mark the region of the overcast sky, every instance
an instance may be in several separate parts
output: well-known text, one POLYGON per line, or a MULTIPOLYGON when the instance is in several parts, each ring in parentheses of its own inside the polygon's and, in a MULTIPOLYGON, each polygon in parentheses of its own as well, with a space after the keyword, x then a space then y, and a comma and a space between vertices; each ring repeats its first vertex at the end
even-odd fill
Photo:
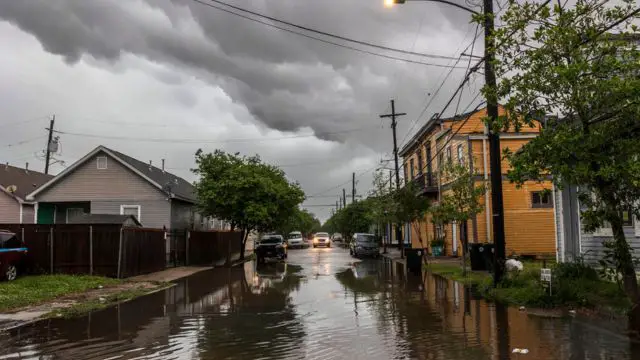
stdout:
MULTIPOLYGON (((189 170, 196 150, 212 151, 217 148, 249 155, 258 154, 267 162, 282 166, 291 180, 299 181, 307 194, 327 197, 310 197, 304 205, 334 204, 343 187, 350 191, 351 172, 358 173, 358 194, 365 194, 371 186, 372 171, 380 161, 391 157, 392 139, 388 120, 382 122, 377 115, 390 111, 389 99, 396 99, 397 110, 409 114, 399 119, 398 142, 404 143, 414 122, 412 133, 443 106, 464 75, 468 57, 460 62, 436 98, 432 95, 449 69, 382 58, 331 45, 256 23, 189 0, 75 0, 24 0, 0 2, 0 161, 42 170, 45 164, 36 154, 45 147, 48 118, 55 113, 62 148, 57 158, 66 161, 67 166, 100 144, 155 164, 166 158, 167 168, 188 180, 196 180, 189 170), (421 112, 429 100, 433 101, 420 118, 421 112)), ((476 29, 465 12, 433 3, 413 3, 386 9, 380 0, 225 0, 233 4, 294 23, 364 41, 416 52, 456 57, 472 42, 476 29)), ((432 64, 452 65, 455 61, 394 53, 326 38, 332 41, 370 51, 432 64)), ((465 110, 482 85, 481 75, 475 75, 463 96, 458 111, 465 110)), ((309 209, 325 221, 331 208, 312 205, 309 209)), ((482 43, 477 41, 474 53, 482 52, 482 43)), ((55 165, 55 173, 64 168, 55 165)))

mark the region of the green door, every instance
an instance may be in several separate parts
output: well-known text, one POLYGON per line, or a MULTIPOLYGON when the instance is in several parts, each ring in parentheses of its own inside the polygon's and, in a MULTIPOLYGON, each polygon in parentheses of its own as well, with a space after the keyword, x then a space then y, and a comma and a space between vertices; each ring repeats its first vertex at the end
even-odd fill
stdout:
POLYGON ((37 224, 54 224, 54 219, 55 207, 53 204, 43 203, 39 203, 37 209, 37 224))

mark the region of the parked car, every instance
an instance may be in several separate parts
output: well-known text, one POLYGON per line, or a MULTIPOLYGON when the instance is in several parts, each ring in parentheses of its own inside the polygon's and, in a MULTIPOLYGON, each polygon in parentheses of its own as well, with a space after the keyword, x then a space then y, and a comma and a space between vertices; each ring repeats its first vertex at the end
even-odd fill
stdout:
POLYGON ((331 243, 329 234, 325 232, 319 232, 314 235, 313 240, 313 247, 315 248, 319 246, 322 246, 331 247, 331 243))
POLYGON ((5 280, 12 281, 16 279, 20 271, 22 270, 26 260, 26 256, 28 249, 22 240, 18 238, 16 234, 10 231, 4 230, 0 230, 0 277, 4 278, 5 280))
POLYGON ((360 233, 354 234, 350 243, 350 254, 355 257, 367 256, 380 257, 380 251, 379 244, 374 234, 360 233))
POLYGON ((286 243, 284 239, 281 235, 263 235, 260 239, 254 250, 257 258, 258 263, 264 263, 266 259, 272 259, 283 260, 287 258, 287 247, 286 243))
POLYGON ((302 233, 298 231, 294 231, 289 234, 287 238, 287 244, 289 248, 302 248, 306 246, 307 245, 303 238, 303 237, 302 233))

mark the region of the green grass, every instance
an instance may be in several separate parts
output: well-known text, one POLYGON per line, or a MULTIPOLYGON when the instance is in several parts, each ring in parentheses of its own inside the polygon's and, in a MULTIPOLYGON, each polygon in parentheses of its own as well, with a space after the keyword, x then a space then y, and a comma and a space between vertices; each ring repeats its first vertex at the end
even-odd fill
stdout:
POLYGON ((101 285, 106 286, 112 285, 120 283, 119 280, 101 277, 93 276, 57 275, 42 275, 40 276, 25 276, 11 282, 0 282, 0 311, 6 311, 30 305, 36 305, 68 294, 85 291, 96 288, 101 285))
POLYGON ((53 311, 46 316, 49 317, 54 317, 71 318, 81 316, 91 312, 103 309, 117 303, 131 300, 162 288, 170 287, 170 283, 158 283, 156 287, 152 288, 142 288, 142 287, 125 290, 121 292, 103 297, 104 301, 96 299, 79 303, 67 308, 64 308, 53 311))
POLYGON ((551 294, 543 286, 540 280, 540 270, 543 266, 541 262, 531 262, 524 262, 524 270, 519 273, 509 273, 497 287, 493 287, 491 274, 487 273, 468 272, 467 276, 463 276, 461 267, 453 264, 432 264, 427 267, 432 272, 450 279, 477 286, 480 294, 489 300, 496 301, 506 304, 542 308, 556 308, 560 307, 583 308, 588 308, 621 314, 629 310, 631 303, 617 284, 600 279, 595 270, 583 264, 557 264, 548 262, 546 266, 553 269, 553 281, 551 294))

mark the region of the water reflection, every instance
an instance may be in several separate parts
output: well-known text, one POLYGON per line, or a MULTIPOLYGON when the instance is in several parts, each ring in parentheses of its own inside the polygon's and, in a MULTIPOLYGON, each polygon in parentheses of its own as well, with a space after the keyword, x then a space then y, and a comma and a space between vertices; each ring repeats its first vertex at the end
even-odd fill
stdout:
POLYGON ((424 273, 419 276, 408 275, 402 266, 386 261, 373 260, 355 261, 339 252, 309 252, 291 256, 289 263, 270 263, 259 266, 249 263, 244 267, 203 272, 181 281, 173 288, 74 320, 52 319, 0 336, 0 359, 303 359, 482 359, 640 359, 640 347, 624 336, 605 330, 602 324, 583 320, 532 317, 515 309, 487 303, 461 284, 424 273), (513 347, 529 349, 528 355, 512 354, 513 347))

